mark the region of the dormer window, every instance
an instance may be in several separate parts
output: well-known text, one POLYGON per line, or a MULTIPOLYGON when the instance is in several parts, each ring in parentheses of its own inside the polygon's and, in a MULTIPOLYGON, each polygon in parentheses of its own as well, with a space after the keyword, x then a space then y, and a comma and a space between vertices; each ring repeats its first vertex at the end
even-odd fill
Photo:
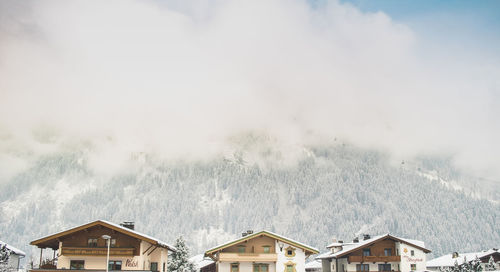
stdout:
POLYGON ((295 255, 295 248, 294 248, 290 246, 286 248, 285 251, 285 256, 288 257, 294 257, 295 255))

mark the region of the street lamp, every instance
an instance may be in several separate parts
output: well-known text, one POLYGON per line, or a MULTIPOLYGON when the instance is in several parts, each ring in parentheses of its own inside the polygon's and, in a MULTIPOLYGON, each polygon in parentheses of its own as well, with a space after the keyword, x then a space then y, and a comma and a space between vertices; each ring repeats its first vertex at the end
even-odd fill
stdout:
POLYGON ((106 240, 107 240, 107 250, 106 267, 106 272, 108 272, 109 268, 109 260, 110 246, 110 242, 111 236, 107 235, 102 235, 101 237, 106 240))

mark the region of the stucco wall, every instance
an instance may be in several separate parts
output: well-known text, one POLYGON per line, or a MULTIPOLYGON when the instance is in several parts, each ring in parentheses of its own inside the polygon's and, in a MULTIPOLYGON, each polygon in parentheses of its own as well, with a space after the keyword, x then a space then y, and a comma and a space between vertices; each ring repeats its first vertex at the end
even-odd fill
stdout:
POLYGON ((403 272, 407 272, 411 271, 411 264, 416 264, 416 271, 422 271, 426 270, 426 254, 421 250, 404 243, 397 243, 397 247, 398 251, 401 256, 400 271, 403 272), (414 252, 414 256, 411 256, 412 249, 414 252))

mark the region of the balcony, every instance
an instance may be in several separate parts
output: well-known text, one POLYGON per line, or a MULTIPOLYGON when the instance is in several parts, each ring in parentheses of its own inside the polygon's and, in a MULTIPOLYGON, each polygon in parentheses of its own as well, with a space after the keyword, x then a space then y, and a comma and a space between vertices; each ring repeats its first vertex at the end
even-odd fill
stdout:
POLYGON ((401 256, 350 256, 349 255, 348 260, 349 263, 354 262, 358 262, 362 263, 367 262, 374 262, 372 263, 379 262, 400 262, 401 260, 401 256))
MULTIPOLYGON (((107 256, 107 247, 102 248, 90 247, 62 247, 61 255, 68 256, 107 256)), ((134 248, 110 248, 110 256, 134 256, 134 248)))
POLYGON ((253 262, 276 262, 277 260, 277 254, 275 253, 220 253, 219 260, 219 261, 232 262, 246 262, 244 261, 253 262))

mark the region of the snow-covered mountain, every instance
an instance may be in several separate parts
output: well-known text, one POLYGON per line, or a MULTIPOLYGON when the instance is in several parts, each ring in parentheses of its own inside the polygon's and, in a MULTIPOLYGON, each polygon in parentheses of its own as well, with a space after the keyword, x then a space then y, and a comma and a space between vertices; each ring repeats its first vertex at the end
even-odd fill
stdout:
POLYGON ((105 173, 95 170, 91 161, 94 150, 86 143, 55 148, 30 161, 23 170, 0 183, 0 238, 29 252, 33 252, 28 243, 34 239, 76 225, 101 218, 116 222, 135 221, 137 229, 167 241, 172 241, 181 234, 188 240, 193 254, 237 236, 246 229, 266 229, 286 235, 323 249, 333 237, 348 240, 361 233, 379 234, 389 232, 399 236, 423 240, 436 256, 453 251, 472 251, 497 246, 500 241, 500 211, 498 202, 499 188, 477 189, 477 181, 454 168, 449 160, 441 158, 415 158, 396 163, 384 152, 359 148, 336 140, 322 144, 301 145, 293 161, 287 160, 287 154, 274 146, 275 142, 257 137, 248 137, 220 155, 202 160, 173 160, 146 153, 131 153, 126 166, 119 171, 105 173))

